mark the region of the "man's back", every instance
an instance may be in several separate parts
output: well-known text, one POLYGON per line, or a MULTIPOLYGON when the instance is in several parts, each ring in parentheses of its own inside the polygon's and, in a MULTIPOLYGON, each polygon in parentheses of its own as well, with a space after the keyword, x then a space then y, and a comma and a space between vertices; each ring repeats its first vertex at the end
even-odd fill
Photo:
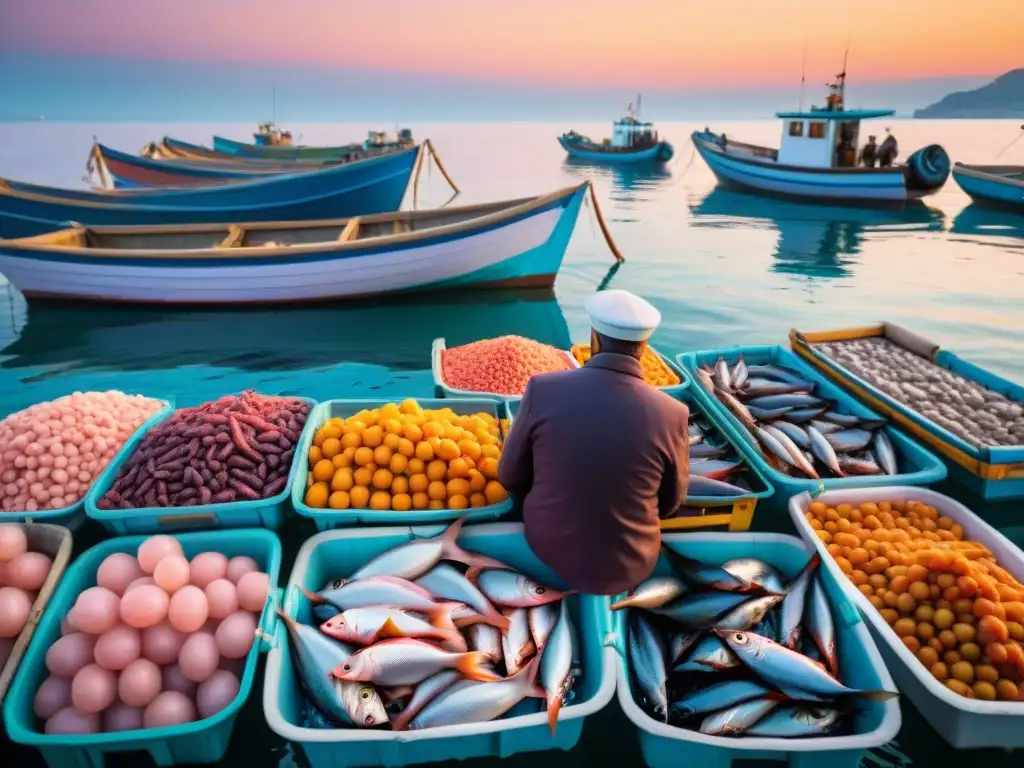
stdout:
POLYGON ((574 588, 590 593, 613 594, 634 586, 649 575, 658 557, 660 539, 659 516, 672 512, 683 500, 688 471, 687 407, 643 382, 641 365, 633 358, 606 353, 595 355, 583 369, 533 377, 506 444, 501 463, 501 481, 511 492, 525 493, 524 516, 530 547, 574 588))

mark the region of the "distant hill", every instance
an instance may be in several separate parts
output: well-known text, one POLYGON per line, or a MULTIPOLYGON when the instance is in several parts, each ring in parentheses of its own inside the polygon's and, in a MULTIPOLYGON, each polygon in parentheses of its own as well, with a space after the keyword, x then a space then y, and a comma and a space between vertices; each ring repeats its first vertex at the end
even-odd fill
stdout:
POLYGON ((951 93, 934 104, 914 112, 914 118, 1011 118, 1024 117, 1024 68, 1010 71, 984 86, 974 90, 951 93))

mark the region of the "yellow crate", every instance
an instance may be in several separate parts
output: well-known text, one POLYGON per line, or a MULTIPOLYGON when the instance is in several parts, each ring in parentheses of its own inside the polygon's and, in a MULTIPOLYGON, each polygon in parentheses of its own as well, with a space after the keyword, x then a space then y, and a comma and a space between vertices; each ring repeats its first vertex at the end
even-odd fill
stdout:
POLYGON ((736 532, 748 531, 751 526, 754 512, 758 498, 745 498, 719 506, 705 506, 700 508, 702 513, 698 516, 690 516, 666 519, 662 520, 660 526, 661 530, 689 530, 708 527, 727 526, 729 531, 736 532))

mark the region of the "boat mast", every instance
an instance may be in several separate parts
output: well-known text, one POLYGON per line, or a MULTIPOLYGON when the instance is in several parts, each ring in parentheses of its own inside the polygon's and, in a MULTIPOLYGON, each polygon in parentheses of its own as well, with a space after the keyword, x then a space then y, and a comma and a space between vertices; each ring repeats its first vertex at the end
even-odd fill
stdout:
POLYGON ((806 38, 804 41, 802 52, 801 75, 800 98, 799 96, 798 112, 803 112, 803 104, 806 75, 806 38))

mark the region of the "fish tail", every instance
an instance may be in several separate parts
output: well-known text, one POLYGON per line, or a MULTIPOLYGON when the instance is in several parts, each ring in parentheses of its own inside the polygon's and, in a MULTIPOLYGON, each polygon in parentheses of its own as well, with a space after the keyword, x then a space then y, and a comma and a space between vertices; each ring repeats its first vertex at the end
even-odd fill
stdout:
POLYGON ((442 558, 462 563, 479 569, 488 568, 508 569, 507 565, 495 559, 466 550, 458 545, 457 540, 463 525, 467 518, 465 516, 455 521, 444 533, 441 538, 442 544, 442 558))
POLYGON ((311 602, 318 605, 324 604, 328 602, 324 597, 316 593, 311 592, 300 585, 299 589, 306 598, 311 602))
POLYGON ((419 713, 407 708, 391 718, 392 731, 404 731, 408 729, 408 725, 411 720, 413 715, 419 713))
POLYGON ((890 700, 898 697, 900 693, 886 690, 875 690, 873 691, 857 691, 855 695, 860 698, 870 700, 868 701, 882 702, 890 700))
POLYGON ((483 570, 483 567, 475 565, 471 565, 466 572, 464 576, 469 582, 475 586, 480 575, 483 570))
POLYGON ((563 704, 563 700, 562 696, 556 694, 554 697, 549 699, 547 710, 549 727, 552 735, 555 735, 558 717, 560 710, 563 704))
POLYGON ((476 624, 486 624, 497 629, 503 634, 507 634, 510 628, 511 622, 506 616, 496 609, 492 609, 486 613, 465 617, 455 622, 456 627, 462 628, 476 624))
POLYGON ((480 682, 495 682, 503 679, 488 669, 489 657, 484 652, 473 651, 462 654, 456 661, 455 668, 466 678, 480 682))
POLYGON ((547 694, 543 687, 538 683, 540 669, 541 655, 536 655, 525 665, 512 675, 510 679, 520 679, 524 678, 529 687, 524 696, 547 699, 547 694))
POLYGON ((633 597, 629 596, 610 605, 610 610, 613 611, 621 610, 627 608, 633 605, 633 597))
POLYGON ((812 571, 816 570, 820 566, 821 560, 821 555, 816 551, 810 558, 805 566, 805 570, 812 571))

